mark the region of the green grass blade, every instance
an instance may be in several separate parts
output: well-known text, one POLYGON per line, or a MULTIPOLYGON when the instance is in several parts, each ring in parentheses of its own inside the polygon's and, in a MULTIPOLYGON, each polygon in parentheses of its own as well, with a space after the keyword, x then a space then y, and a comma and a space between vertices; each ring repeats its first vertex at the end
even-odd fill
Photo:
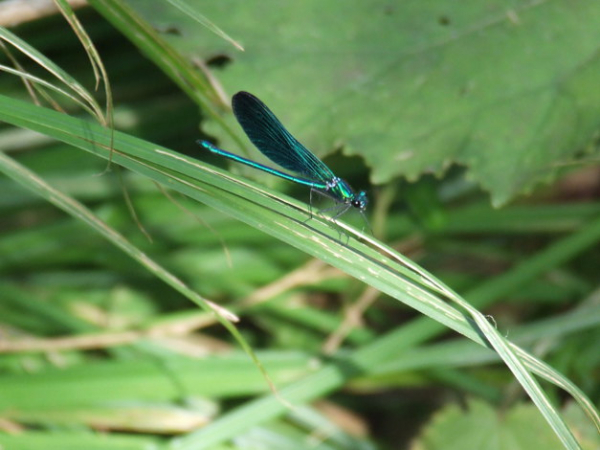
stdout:
POLYGON ((85 110, 93 116, 96 115, 96 111, 89 107, 87 103, 81 101, 81 99, 69 91, 52 84, 40 78, 25 72, 0 64, 0 70, 10 74, 14 75, 50 90, 56 92, 80 105, 85 110))
MULTIPOLYGON (((521 381, 568 448, 578 448, 577 444, 524 366, 536 368, 531 359, 513 346, 507 345, 481 314, 431 275, 384 245, 369 238, 365 238, 375 249, 354 238, 360 234, 348 228, 348 243, 344 246, 339 240, 339 232, 325 219, 316 217, 307 222, 308 213, 305 205, 202 163, 171 151, 121 133, 114 133, 114 162, 149 177, 155 181, 229 214, 338 268, 414 308, 438 322, 485 346, 493 345, 521 381), (457 303, 460 309, 447 303, 448 298, 457 303), (465 310, 472 316, 469 321, 465 316, 465 310)), ((101 127, 22 102, 0 96, 0 120, 40 132, 107 159, 111 153, 111 136, 109 131, 101 127)), ((379 363, 392 352, 399 352, 397 337, 393 332, 391 337, 384 338, 358 351, 351 357, 336 365, 329 365, 315 374, 281 391, 281 396, 292 402, 305 402, 338 386, 346 377, 358 374, 379 363)), ((256 401, 217 421, 207 429, 190 436, 182 448, 199 445, 199 435, 203 444, 227 438, 222 434, 214 441, 207 438, 206 434, 231 432, 284 411, 286 407, 279 399, 267 397, 256 401)), ((412 342, 407 341, 402 343, 406 349, 412 342)), ((600 227, 594 223, 596 233, 600 227)))
POLYGON ((234 131, 226 124, 221 115, 222 108, 215 108, 214 104, 220 103, 219 99, 211 85, 198 69, 192 65, 189 61, 163 39, 153 26, 148 23, 124 2, 116 0, 91 0, 90 4, 101 14, 127 37, 191 98, 203 107, 203 111, 210 115, 241 148, 245 148, 245 146, 234 131))
POLYGON ((86 109, 88 108, 94 111, 95 117, 100 121, 105 123, 104 116, 102 109, 86 88, 82 86, 79 82, 60 67, 26 42, 3 27, 0 27, 0 38, 14 47, 46 70, 66 86, 67 86, 80 97, 79 101, 88 105, 86 109))
POLYGON ((121 235, 113 229, 108 226, 83 205, 72 198, 65 195, 48 184, 34 173, 9 157, 4 153, 0 152, 0 170, 9 177, 19 182, 69 214, 81 220, 105 237, 159 278, 164 281, 176 290, 190 299, 205 310, 214 312, 222 318, 221 323, 227 327, 231 326, 229 321, 236 320, 235 316, 211 302, 203 298, 189 288, 180 280, 158 265, 121 235))
POLYGON ((218 36, 232 44, 236 49, 243 51, 243 47, 236 41, 215 24, 190 6, 189 3, 179 0, 168 0, 166 1, 205 27, 218 36))

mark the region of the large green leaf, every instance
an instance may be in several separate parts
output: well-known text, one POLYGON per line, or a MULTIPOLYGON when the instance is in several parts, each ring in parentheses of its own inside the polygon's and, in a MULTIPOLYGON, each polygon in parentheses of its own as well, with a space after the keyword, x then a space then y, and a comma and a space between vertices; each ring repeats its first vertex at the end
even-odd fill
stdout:
MULTIPOLYGON (((372 182, 381 184, 401 175, 413 180, 425 172, 441 173, 452 164, 468 166, 469 175, 490 192, 495 204, 500 205, 542 181, 552 179, 560 163, 571 159, 592 137, 600 125, 600 52, 600 3, 596 1, 468 0, 456 3, 414 0, 400 2, 347 0, 343 2, 324 2, 317 0, 298 2, 221 0, 217 2, 193 2, 189 3, 246 47, 244 53, 167 4, 132 0, 137 10, 160 29, 181 30, 168 36, 172 44, 188 55, 208 59, 224 55, 233 62, 215 74, 230 95, 238 90, 249 90, 264 100, 301 141, 321 155, 343 144, 346 154, 361 155, 372 169, 372 182)), ((215 123, 206 127, 227 149, 235 144, 215 123)))
POLYGON ((424 430, 421 437, 417 439, 417 447, 426 450, 469 450, 474 449, 499 450, 523 450, 535 448, 550 450, 558 450, 563 448, 558 440, 550 433, 537 412, 531 405, 518 405, 507 410, 501 415, 489 405, 477 400, 468 400, 467 410, 456 405, 449 406, 438 412, 432 421, 424 430))

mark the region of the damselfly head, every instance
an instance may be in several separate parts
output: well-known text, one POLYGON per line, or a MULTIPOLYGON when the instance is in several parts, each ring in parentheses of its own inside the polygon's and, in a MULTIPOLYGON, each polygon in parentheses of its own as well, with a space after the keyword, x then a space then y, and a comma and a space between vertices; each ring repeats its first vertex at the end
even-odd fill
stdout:
POLYGON ((360 191, 359 193, 355 195, 351 202, 350 202, 352 206, 360 210, 361 212, 365 210, 368 203, 368 199, 365 191, 360 191))

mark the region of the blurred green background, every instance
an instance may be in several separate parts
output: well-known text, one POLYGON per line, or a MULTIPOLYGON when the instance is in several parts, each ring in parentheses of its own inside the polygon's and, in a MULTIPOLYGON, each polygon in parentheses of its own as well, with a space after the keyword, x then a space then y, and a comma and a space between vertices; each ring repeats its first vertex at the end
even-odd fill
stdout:
MULTIPOLYGON (((307 203, 307 189, 207 156, 194 141, 208 137, 223 148, 264 162, 242 134, 227 106, 231 95, 240 90, 252 92, 268 104, 292 133, 354 187, 367 190, 371 200, 368 213, 375 235, 425 268, 489 314, 499 331, 564 374, 598 405, 600 398, 600 284, 600 174, 597 137, 600 129, 600 5, 596 2, 466 1, 459 4, 438 1, 254 2, 184 2, 244 46, 244 53, 167 2, 95 1, 75 12, 106 66, 114 101, 114 129, 224 168, 307 203), (189 63, 206 85, 194 86, 184 71, 164 67, 178 58, 189 63)), ((67 215, 7 177, 0 177, 0 443, 5 449, 287 448, 352 449, 501 449, 564 448, 498 357, 367 285, 287 244, 205 205, 160 187, 144 175, 108 167, 105 161, 35 132, 1 123, 1 150, 60 190, 78 200, 201 295, 241 316, 237 327, 266 369, 270 382, 221 325, 82 222, 67 215), (260 396, 269 394, 274 388, 321 389, 308 403, 260 420, 260 396), (344 358, 387 341, 403 343, 376 367, 345 367, 344 358)), ((23 4, 2 2, 0 16, 14 6, 19 14, 1 23, 93 91, 95 83, 88 56, 65 19, 58 14, 26 16, 23 4)), ((565 393, 546 383, 542 384, 584 449, 600 446, 598 432, 565 393)), ((31 101, 20 78, 5 73, 0 79, 0 95, 31 101)), ((1 63, 12 67, 15 57, 26 71, 48 79, 47 71, 12 48, 1 63)), ((76 103, 59 100, 67 115, 85 117, 76 103)), ((362 226, 361 218, 348 213, 342 220, 362 226)), ((102 105, 103 89, 93 92, 102 105)))

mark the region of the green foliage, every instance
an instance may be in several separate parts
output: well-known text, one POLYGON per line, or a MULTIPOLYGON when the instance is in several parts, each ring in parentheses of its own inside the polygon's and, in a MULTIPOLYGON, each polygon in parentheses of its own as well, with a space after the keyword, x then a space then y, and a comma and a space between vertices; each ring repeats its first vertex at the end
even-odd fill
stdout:
MULTIPOLYGON (((0 79, 0 172, 0 283, 0 446, 8 448, 164 449, 295 448, 345 449, 427 448, 594 448, 598 446, 597 380, 600 309, 597 302, 600 229, 600 204, 579 166, 556 168, 591 142, 598 127, 598 86, 594 79, 599 15, 595 3, 470 2, 448 9, 433 2, 344 2, 344 7, 328 2, 153 2, 90 1, 93 8, 73 12, 60 1, 79 38, 57 16, 0 33, 10 50, 8 75, 0 79), (258 183, 238 175, 241 169, 221 170, 196 144, 199 123, 229 151, 250 151, 215 87, 221 84, 229 94, 243 88, 263 97, 300 140, 323 156, 338 149, 363 158, 373 180, 382 185, 370 191, 373 228, 380 241, 347 225, 360 216, 333 223, 322 213, 308 220, 308 192, 280 183, 253 173, 258 183), (99 46, 88 55, 111 79, 106 112, 85 88, 95 83, 80 43, 99 46), (493 210, 487 195, 465 179, 476 179, 499 205, 558 175, 560 183, 508 208, 493 210), (39 108, 14 78, 15 74, 36 82, 39 108), (395 179, 400 175, 414 179, 431 170, 445 176, 412 183, 395 179), (53 96, 69 113, 51 111, 53 96), (224 32, 247 49, 239 53, 224 32), (565 186, 578 185, 579 202, 565 186)), ((368 177, 358 159, 337 157, 327 162, 358 188, 368 177)))
MULTIPOLYGON (((556 177, 562 164, 571 161, 591 140, 599 128, 600 98, 598 44, 600 37, 600 5, 596 2, 534 2, 522 0, 513 2, 469 0, 451 7, 443 2, 404 1, 402 2, 346 0, 342 9, 339 4, 312 0, 298 3, 269 0, 258 3, 231 0, 193 4, 242 43, 247 51, 241 52, 165 3, 158 13, 156 4, 138 0, 131 2, 142 15, 159 28, 174 27, 179 31, 167 37, 174 47, 190 56, 206 58, 227 56, 231 64, 217 74, 227 92, 245 89, 262 97, 304 143, 322 155, 342 145, 346 154, 360 156, 371 169, 371 179, 378 185, 401 175, 415 181, 424 172, 443 173, 452 164, 467 166, 470 177, 490 193, 494 204, 499 206, 556 177)), ((215 123, 205 128, 221 140, 226 149, 234 144, 215 123)), ((232 128, 236 127, 232 116, 227 119, 232 128)))
POLYGON ((491 450, 522 450, 535 448, 554 449, 561 449, 560 445, 548 431, 536 410, 529 405, 517 405, 503 415, 483 402, 470 401, 464 409, 456 405, 449 406, 438 412, 431 424, 424 430, 421 442, 414 447, 419 450, 452 449, 474 450, 484 448, 491 450), (473 426, 474 422, 479 425, 476 431, 473 426))

